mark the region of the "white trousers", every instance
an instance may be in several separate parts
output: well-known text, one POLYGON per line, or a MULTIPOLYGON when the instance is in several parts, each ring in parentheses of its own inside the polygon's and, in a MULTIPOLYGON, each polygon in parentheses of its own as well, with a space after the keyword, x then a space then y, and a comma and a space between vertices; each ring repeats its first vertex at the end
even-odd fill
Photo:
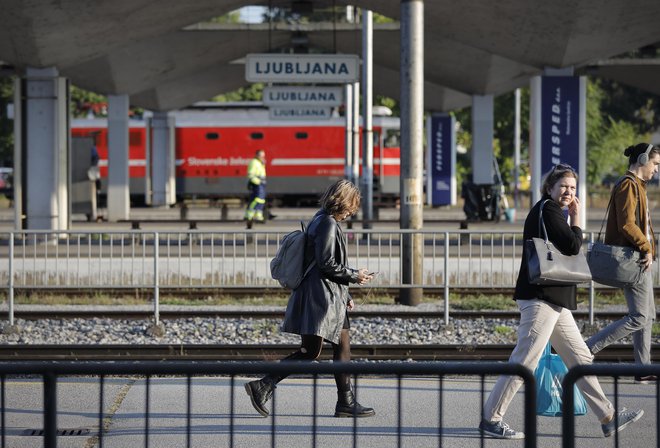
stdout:
MULTIPOLYGON (((521 315, 518 331, 518 340, 508 362, 523 365, 532 371, 536 368, 548 340, 569 369, 576 365, 592 364, 593 357, 582 337, 571 312, 565 308, 535 299, 530 300, 517 300, 521 315)), ((500 376, 497 381, 484 406, 484 418, 489 421, 501 421, 510 403, 523 382, 519 376, 500 376)), ((579 379, 576 384, 583 394, 587 403, 599 420, 612 416, 614 412, 612 404, 605 396, 596 376, 587 376, 579 379)))

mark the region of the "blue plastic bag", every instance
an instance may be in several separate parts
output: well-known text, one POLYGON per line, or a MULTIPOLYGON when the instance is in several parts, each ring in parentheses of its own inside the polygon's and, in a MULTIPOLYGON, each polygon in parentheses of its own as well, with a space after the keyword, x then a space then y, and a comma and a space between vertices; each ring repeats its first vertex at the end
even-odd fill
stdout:
MULTIPOLYGON (((562 382, 568 370, 566 366, 559 355, 551 353, 551 344, 548 343, 540 360, 535 372, 535 376, 537 391, 537 415, 548 416, 562 416, 562 382)), ((575 385, 574 394, 574 415, 583 415, 587 413, 587 409, 586 402, 583 396, 575 385)))

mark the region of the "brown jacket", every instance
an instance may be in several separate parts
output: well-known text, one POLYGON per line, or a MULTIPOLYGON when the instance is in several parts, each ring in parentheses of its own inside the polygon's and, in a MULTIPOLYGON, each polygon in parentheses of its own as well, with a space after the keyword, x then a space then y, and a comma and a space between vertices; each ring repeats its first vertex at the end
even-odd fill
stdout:
POLYGON ((648 215, 648 207, 646 182, 640 179, 629 171, 627 175, 634 179, 628 177, 623 179, 613 193, 614 201, 609 211, 605 237, 605 244, 633 247, 637 248, 643 255, 651 251, 655 260, 657 254, 655 244, 655 237, 650 223, 648 223, 651 235, 651 242, 647 239, 645 230, 647 225, 648 215), (637 223, 637 209, 639 199, 639 213, 641 217, 641 223, 637 223))

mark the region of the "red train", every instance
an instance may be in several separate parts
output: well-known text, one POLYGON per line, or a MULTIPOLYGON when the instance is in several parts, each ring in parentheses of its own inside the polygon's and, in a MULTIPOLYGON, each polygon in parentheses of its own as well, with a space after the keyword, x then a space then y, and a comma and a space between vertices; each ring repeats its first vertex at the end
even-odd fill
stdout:
MULTIPOLYGON (((239 197, 246 194, 246 167, 257 149, 265 149, 267 157, 268 196, 285 199, 317 196, 333 181, 344 176, 345 130, 344 118, 336 117, 325 120, 271 120, 265 107, 237 107, 199 106, 170 112, 175 121, 176 197, 206 197, 210 198, 239 197)), ((376 195, 393 198, 398 197, 400 168, 399 118, 374 116, 374 189, 376 195)), ((146 165, 145 152, 146 133, 144 121, 131 120, 129 134, 129 163, 130 191, 132 196, 144 196, 146 165)), ((94 135, 98 152, 103 192, 107 173, 107 123, 105 119, 77 119, 72 121, 72 138, 94 135)))

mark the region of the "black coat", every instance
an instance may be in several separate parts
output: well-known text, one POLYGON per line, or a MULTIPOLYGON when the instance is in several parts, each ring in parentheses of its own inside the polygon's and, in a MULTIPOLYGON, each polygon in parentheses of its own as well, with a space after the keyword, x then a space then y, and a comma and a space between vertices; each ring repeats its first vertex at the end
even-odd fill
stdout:
MULTIPOLYGON (((541 199, 530 211, 525 221, 523 235, 524 240, 536 237, 543 238, 542 232, 539 231, 539 212, 541 203, 548 198, 543 210, 543 218, 549 239, 559 251, 566 255, 574 255, 578 253, 581 247, 583 239, 581 228, 574 226, 569 226, 564 213, 559 204, 548 195, 544 195, 541 199)), ((542 286, 529 283, 528 274, 528 268, 526 262, 526 249, 523 245, 523 254, 513 299, 524 300, 537 298, 563 307, 572 310, 577 309, 576 296, 576 286, 542 286)))
POLYGON ((308 226, 305 256, 305 261, 315 260, 315 264, 297 289, 293 291, 289 299, 282 328, 284 332, 305 335, 317 335, 331 342, 338 343, 347 311, 347 305, 350 299, 348 283, 358 283, 358 271, 347 267, 347 258, 346 239, 338 222, 324 210, 319 210, 308 226))

